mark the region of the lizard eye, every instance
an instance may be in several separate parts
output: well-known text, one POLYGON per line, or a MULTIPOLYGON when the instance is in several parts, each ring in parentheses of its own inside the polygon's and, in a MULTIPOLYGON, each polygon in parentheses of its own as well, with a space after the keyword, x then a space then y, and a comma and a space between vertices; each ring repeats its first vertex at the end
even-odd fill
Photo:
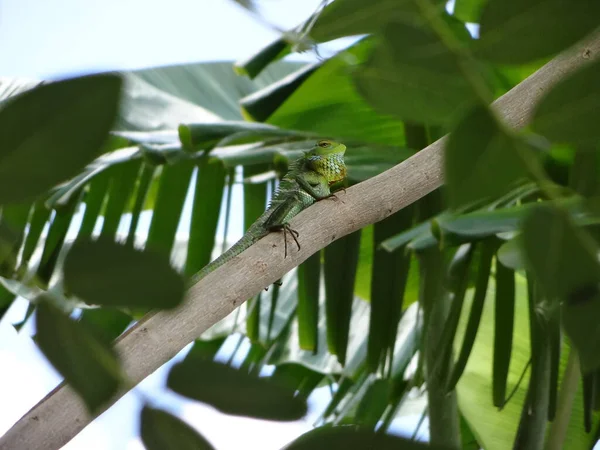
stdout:
POLYGON ((319 143, 318 141, 318 146, 324 148, 330 147, 331 144, 327 141, 320 141, 319 143))

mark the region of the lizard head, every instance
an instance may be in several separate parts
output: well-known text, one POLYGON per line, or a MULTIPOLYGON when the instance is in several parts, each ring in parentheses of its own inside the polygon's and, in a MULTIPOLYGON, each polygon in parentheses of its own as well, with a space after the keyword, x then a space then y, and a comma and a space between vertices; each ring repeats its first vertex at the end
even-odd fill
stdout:
POLYGON ((326 177, 329 183, 332 184, 343 180, 346 176, 346 167, 344 161, 344 154, 347 147, 343 144, 329 140, 321 140, 316 143, 314 147, 306 153, 306 158, 310 166, 313 170, 326 177))

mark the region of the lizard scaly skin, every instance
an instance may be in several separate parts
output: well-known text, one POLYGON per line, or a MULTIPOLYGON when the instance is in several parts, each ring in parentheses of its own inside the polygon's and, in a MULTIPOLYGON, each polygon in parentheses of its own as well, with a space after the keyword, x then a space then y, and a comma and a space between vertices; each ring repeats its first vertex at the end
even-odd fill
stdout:
POLYGON ((285 239, 288 232, 298 246, 297 233, 289 228, 288 222, 300 212, 319 200, 326 198, 331 195, 330 186, 344 180, 346 176, 346 167, 344 161, 345 145, 327 140, 321 140, 302 157, 290 164, 289 170, 280 182, 279 187, 268 208, 250 227, 241 239, 215 260, 207 265, 192 277, 190 284, 194 284, 205 276, 236 256, 245 250, 272 231, 283 230, 285 239))

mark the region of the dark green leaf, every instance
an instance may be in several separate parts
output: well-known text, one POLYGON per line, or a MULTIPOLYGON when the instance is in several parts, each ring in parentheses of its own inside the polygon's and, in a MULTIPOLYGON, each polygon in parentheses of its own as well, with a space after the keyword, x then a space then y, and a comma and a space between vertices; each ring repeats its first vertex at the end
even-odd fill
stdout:
POLYGON ((498 262, 501 262, 504 267, 514 270, 525 270, 525 262, 523 258, 523 254, 520 241, 520 236, 508 241, 501 245, 497 253, 498 262))
POLYGON ((488 0, 455 0, 453 15, 459 19, 464 22, 479 23, 479 21, 483 7, 485 6, 488 0))
POLYGON ((203 358, 212 361, 222 346, 226 339, 225 337, 219 337, 219 338, 208 340, 203 340, 199 339, 195 340, 190 350, 186 356, 186 358, 203 358))
POLYGON ((514 271, 506 267, 496 259, 495 272, 496 285, 495 302, 494 325, 494 339, 493 362, 492 378, 493 388, 493 405, 501 409, 504 405, 507 397, 506 392, 507 382, 511 357, 513 340, 513 333, 515 318, 515 275, 514 271))
POLYGON ((146 308, 174 308, 183 300, 184 290, 184 282, 180 275, 171 267, 168 257, 150 250, 138 251, 128 246, 104 240, 97 241, 81 240, 75 242, 67 255, 64 265, 64 278, 65 288, 90 304, 117 307, 146 308))
POLYGON ((326 299, 326 314, 327 342, 330 353, 336 355, 341 364, 345 365, 354 289, 361 233, 358 231, 332 242, 325 250, 324 266, 326 299))
POLYGON ((141 412, 141 426, 140 433, 142 441, 146 449, 151 450, 213 450, 214 448, 209 442, 190 426, 180 419, 165 411, 145 405, 141 412))
POLYGON ((78 238, 88 237, 92 236, 99 216, 101 212, 108 189, 110 177, 110 171, 105 170, 94 177, 89 184, 89 186, 84 198, 85 204, 85 211, 83 217, 81 226, 78 233, 78 238))
POLYGON ((404 295, 410 267, 411 255, 401 252, 391 253, 379 248, 379 244, 393 234, 409 228, 413 222, 415 214, 415 208, 407 207, 384 220, 374 225, 373 245, 375 249, 373 257, 371 285, 371 309, 368 342, 367 364, 371 372, 375 372, 379 366, 383 366, 387 357, 393 354, 399 320, 402 314, 404 295))
POLYGON ((16 268, 17 256, 22 245, 25 234, 25 230, 29 217, 32 204, 27 204, 5 205, 2 209, 0 223, 0 238, 1 242, 0 255, 0 272, 7 277, 12 277, 16 268))
MULTIPOLYGON (((126 241, 127 245, 133 246, 135 242, 137 228, 139 223, 140 216, 144 207, 145 202, 149 192, 156 167, 148 162, 145 162, 142 167, 137 183, 135 195, 135 199, 132 206, 131 213, 131 220, 126 241)), ((190 240, 191 238, 191 232, 190 234, 190 240)))
MULTIPOLYGON (((23 327, 28 321, 36 309, 36 305, 32 302, 30 302, 27 306, 27 308, 23 318, 20 322, 12 324, 17 332, 20 332, 23 327)), ((14 292, 12 295, 14 296, 14 292)))
MULTIPOLYGON (((533 130, 557 142, 567 142, 582 145, 597 145, 600 140, 600 130, 596 118, 600 116, 600 88, 597 83, 600 78, 600 61, 597 61, 562 79, 546 93, 537 105, 534 114, 532 124, 533 130)), ((598 13, 600 18, 600 7, 598 13)))
POLYGON ((460 418, 460 430, 462 445, 461 450, 480 450, 482 447, 478 442, 469 424, 463 415, 461 413, 460 418))
POLYGON ((237 75, 231 62, 214 62, 179 65, 139 70, 127 74, 127 83, 133 86, 127 99, 128 103, 127 114, 121 114, 120 129, 131 130, 141 129, 146 130, 176 130, 180 124, 192 121, 216 121, 220 118, 224 120, 242 120, 242 115, 239 106, 240 99, 286 76, 306 64, 299 62, 280 61, 269 66, 253 80, 237 75), (153 117, 150 122, 147 117, 153 117))
POLYGON ((258 292, 260 293, 248 301, 247 305, 246 328, 246 335, 252 343, 258 343, 260 340, 260 331, 261 301, 262 292, 258 292))
POLYGON ((319 326, 319 298, 321 275, 321 252, 316 252, 302 264, 298 268, 297 274, 298 278, 298 305, 297 309, 298 325, 298 344, 301 349, 315 353, 318 348, 319 326))
POLYGON ((212 251, 214 247, 217 228, 224 190, 226 172, 221 161, 205 157, 199 161, 196 181, 190 226, 187 256, 185 267, 186 275, 191 276, 210 262, 212 251))
POLYGON ((368 145, 370 146, 362 146, 350 144, 345 154, 344 158, 348 173, 347 177, 350 184, 363 181, 379 174, 389 169, 412 156, 414 152, 412 149, 401 147, 368 145))
MULTIPOLYGON (((450 366, 453 357, 454 345, 456 335, 469 282, 473 254, 475 250, 475 246, 471 244, 463 244, 456 252, 448 268, 448 289, 452 295, 452 302, 442 331, 439 340, 435 345, 439 346, 438 351, 438 360, 435 364, 435 367, 430 369, 431 374, 439 371, 443 372, 445 368, 450 366)), ((441 305, 430 305, 430 308, 441 308, 441 305)), ((429 292, 434 291, 434 288, 428 286, 429 292)), ((438 302, 446 300, 442 297, 437 299, 438 302)), ((423 273, 421 277, 426 279, 427 273, 423 273)))
POLYGON ((104 219, 100 236, 113 241, 116 237, 122 215, 129 200, 136 183, 142 164, 142 160, 132 160, 121 164, 116 165, 111 172, 110 186, 108 190, 108 195, 104 212, 104 219))
POLYGON ((600 335, 597 331, 596 319, 600 311, 600 296, 598 290, 600 279, 600 265, 597 260, 597 249, 593 240, 581 229, 575 227, 563 212, 547 207, 538 207, 526 220, 523 227, 523 248, 528 266, 539 283, 539 287, 545 297, 553 302, 562 300, 562 317, 565 330, 578 350, 583 371, 588 372, 600 367, 600 359, 596 350, 600 342, 600 335))
POLYGON ((600 264, 596 261, 597 249, 591 237, 580 228, 576 228, 564 212, 546 205, 536 207, 523 223, 523 248, 528 266, 540 284, 542 291, 547 299, 569 300, 569 304, 585 303, 593 297, 595 284, 600 282, 600 264))
POLYGON ((310 431, 301 436, 290 444, 286 446, 283 450, 323 450, 342 449, 365 450, 424 450, 428 449, 433 450, 441 450, 447 447, 433 446, 369 430, 362 429, 355 426, 347 426, 339 427, 325 426, 310 431))
POLYGON ((254 120, 262 122, 266 121, 308 78, 312 76, 319 67, 321 67, 321 63, 315 63, 304 67, 287 77, 249 96, 241 99, 240 104, 245 115, 250 117, 254 120))
MULTIPOLYGON (((346 36, 359 35, 379 32, 389 21, 413 22, 418 20, 419 10, 414 3, 408 0, 376 0, 368 3, 361 0, 338 0, 332 2, 320 13, 311 30, 310 37, 319 42, 323 42, 346 36)), ((437 0, 433 1, 441 11, 444 2, 437 0)))
POLYGON ((0 321, 4 316, 4 315, 8 310, 12 304, 16 297, 13 293, 0 284, 0 321))
POLYGON ((55 214, 50 226, 47 237, 44 241, 44 247, 40 262, 37 270, 37 274, 42 281, 47 284, 50 280, 57 264, 59 255, 63 248, 68 231, 74 215, 77 211, 79 205, 79 201, 83 193, 81 190, 78 195, 71 198, 67 204, 55 210, 55 214))
POLYGON ((489 0, 481 16, 480 38, 477 47, 478 55, 495 62, 509 64, 520 64, 553 55, 574 44, 598 26, 598 17, 600 17, 600 3, 595 0, 489 0))
POLYGON ((370 384, 365 394, 358 405, 354 418, 354 422, 358 425, 368 427, 366 428, 374 429, 388 406, 391 398, 392 389, 392 385, 389 380, 376 379, 370 384))
POLYGON ((366 62, 356 72, 354 78, 358 91, 374 108, 382 113, 395 115, 406 120, 435 124, 446 124, 462 114, 475 102, 476 96, 472 88, 464 77, 455 57, 432 31, 398 21, 385 28, 382 42, 374 49, 366 62))
POLYGON ((528 292, 531 356, 531 372, 527 394, 523 407, 515 441, 514 448, 528 449, 533 448, 543 448, 547 423, 550 387, 550 356, 548 335, 546 331, 547 321, 543 314, 544 302, 543 294, 535 281, 529 276, 527 280, 528 292))
POLYGON ((251 80, 255 77, 266 67, 270 64, 286 55, 290 52, 290 47, 283 37, 280 37, 262 49, 257 53, 244 61, 234 64, 234 70, 240 75, 247 75, 251 80))
POLYGON ((300 364, 289 364, 278 364, 270 378, 273 381, 287 386, 295 391, 297 391, 298 395, 307 400, 309 396, 324 378, 323 374, 312 370, 300 364))
POLYGON ((306 404, 304 400, 294 396, 293 391, 266 379, 244 373, 228 366, 207 361, 202 358, 195 358, 187 357, 184 362, 174 365, 169 374, 167 384, 169 388, 180 394, 209 404, 226 414, 243 415, 270 420, 277 420, 281 421, 300 419, 306 412, 306 404))
POLYGON ((154 249, 162 251, 165 255, 170 255, 176 236, 177 228, 179 224, 182 210, 190 182, 190 179, 195 166, 192 161, 186 161, 175 164, 168 164, 164 166, 160 178, 160 184, 154 207, 151 223, 146 244, 146 248, 154 249))
POLYGON ((431 226, 431 222, 427 221, 419 224, 408 230, 387 239, 380 244, 383 249, 389 252, 395 251, 403 247, 411 241, 419 236, 427 234, 432 236, 430 230, 431 226))
POLYGON ((475 290, 461 348, 457 359, 452 370, 448 384, 449 390, 454 390, 466 366, 471 353, 480 324, 488 288, 488 282, 490 275, 492 260, 498 244, 495 239, 490 239, 483 242, 480 246, 480 252, 476 280, 475 290))
POLYGON ((42 296, 38 298, 38 306, 36 316, 36 342, 46 357, 72 387, 83 399, 88 409, 92 413, 98 412, 116 393, 119 387, 121 379, 119 364, 116 355, 109 345, 86 330, 83 325, 70 319, 50 303, 46 297, 42 296))
MULTIPOLYGON (((271 125, 248 122, 242 122, 231 121, 220 123, 204 123, 180 125, 179 130, 180 139, 185 148, 192 150, 210 150, 218 144, 223 147, 224 143, 228 145, 237 145, 251 143, 261 141, 267 138, 285 138, 294 137, 303 134, 293 131, 280 129, 271 125)), ((264 95, 264 91, 259 91, 260 95, 264 95)), ((260 121, 265 119, 257 118, 260 121)))
POLYGON ((85 309, 81 315, 80 322, 91 329, 98 337, 103 338, 109 345, 121 334, 133 320, 132 317, 119 310, 111 308, 94 308, 92 309, 85 309))
POLYGON ((356 90, 352 78, 350 69, 354 66, 354 61, 363 61, 372 46, 372 41, 362 40, 347 50, 328 60, 315 72, 278 107, 268 119, 268 123, 287 129, 300 130, 325 136, 335 136, 344 141, 354 140, 391 146, 404 146, 404 132, 401 121, 393 117, 375 112, 356 90), (355 123, 361 123, 360 127, 348 126, 355 123))
POLYGON ((42 85, 9 100, 0 111, 0 140, 2 144, 0 155, 0 204, 13 203, 34 198, 59 183, 75 175, 96 156, 107 137, 117 113, 122 82, 120 76, 104 74, 70 79, 42 85))
POLYGON ((529 150, 523 143, 505 133, 501 128, 487 107, 479 106, 470 111, 462 120, 449 137, 445 153, 445 167, 446 185, 451 207, 455 208, 464 204, 484 198, 497 196, 507 191, 512 183, 525 176, 526 172, 520 155, 529 150))

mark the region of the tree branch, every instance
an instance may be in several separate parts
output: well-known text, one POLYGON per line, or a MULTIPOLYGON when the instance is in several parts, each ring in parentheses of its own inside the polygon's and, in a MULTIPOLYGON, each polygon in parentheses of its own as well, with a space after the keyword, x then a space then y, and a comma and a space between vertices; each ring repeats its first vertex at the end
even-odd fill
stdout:
MULTIPOLYGON (((299 233, 303 248, 284 259, 281 233, 272 233, 240 255, 209 275, 189 290, 185 304, 174 312, 160 312, 147 316, 118 340, 116 346, 122 360, 125 372, 131 381, 137 384, 166 362, 210 327, 243 303, 334 240, 387 217, 436 189, 442 184, 443 148, 446 138, 442 138, 402 163, 379 175, 337 194, 339 201, 324 200, 300 214, 291 224, 299 233)), ((14 425, 0 440, 0 449, 33 448, 58 449, 70 440, 93 419, 87 412, 77 396, 68 386, 61 384, 43 399, 14 425)), ((494 103, 495 109, 511 127, 520 128, 527 124, 536 101, 557 81, 564 75, 600 56, 600 33, 592 38, 554 59, 494 103)))

